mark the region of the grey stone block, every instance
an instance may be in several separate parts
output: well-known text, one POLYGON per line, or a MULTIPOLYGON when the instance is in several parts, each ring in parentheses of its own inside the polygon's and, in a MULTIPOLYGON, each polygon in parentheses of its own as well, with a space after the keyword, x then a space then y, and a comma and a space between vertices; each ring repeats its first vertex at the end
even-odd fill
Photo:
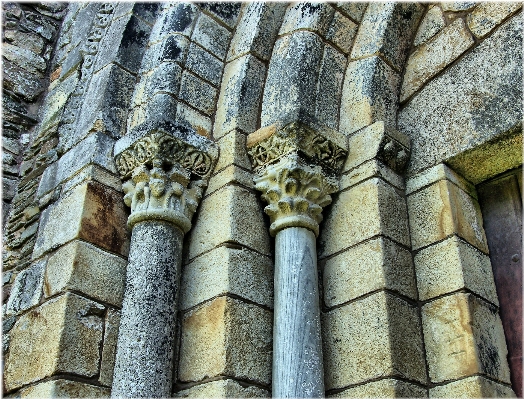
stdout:
POLYGON ((179 34, 169 36, 163 40, 150 46, 147 50, 144 56, 140 70, 140 73, 147 72, 154 68, 161 63, 167 61, 178 62, 183 64, 185 60, 189 46, 189 41, 186 37, 179 34))
POLYGON ((227 64, 225 69, 215 118, 214 135, 217 139, 232 130, 238 128, 245 132, 250 133, 256 130, 258 115, 264 82, 266 68, 259 60, 250 55, 246 55, 227 64))
POLYGON ((160 11, 160 15, 151 32, 150 42, 153 43, 163 39, 169 35, 178 34, 186 36, 190 35, 195 21, 198 14, 198 10, 196 6, 190 3, 166 3, 160 11))
POLYGON ((199 3, 200 8, 209 12, 219 19, 224 23, 230 28, 234 28, 239 16, 242 4, 243 3, 223 2, 212 2, 208 3, 199 3))
POLYGON ((209 81, 216 86, 219 85, 222 74, 223 66, 224 66, 223 62, 218 59, 210 53, 206 51, 194 43, 191 43, 188 54, 185 66, 189 70, 209 81))
POLYGON ((302 112, 314 115, 315 111, 315 98, 311 94, 316 92, 318 73, 320 67, 324 46, 319 36, 310 32, 300 31, 277 40, 269 68, 264 91, 261 119, 261 126, 268 126, 278 120, 283 119, 283 115, 297 115, 302 112))
POLYGON ((288 8, 278 35, 282 35, 293 32, 300 29, 307 29, 315 32, 321 35, 325 35, 335 11, 328 3, 314 3, 303 2, 299 3, 296 3, 288 8))
POLYGON ((36 97, 44 91, 45 87, 41 76, 27 72, 17 65, 3 58, 3 80, 4 88, 12 91, 16 94, 21 96, 28 101, 34 101, 36 97))
POLYGON ((353 44, 354 39, 357 32, 358 25, 342 14, 337 11, 334 16, 325 37, 342 50, 345 54, 349 53, 353 44))
POLYGON ((398 128, 412 138, 412 155, 407 175, 413 175, 429 167, 487 142, 496 140, 522 121, 522 86, 513 83, 522 81, 522 66, 520 62, 522 51, 522 15, 516 15, 510 19, 457 63, 430 82, 398 113, 398 128))
POLYGON ((42 72, 45 72, 47 66, 45 61, 42 57, 30 50, 25 49, 8 43, 3 43, 3 57, 17 65, 24 70, 34 74, 40 77, 43 77, 42 72))
POLYGON ((216 398, 255 398, 253 397, 267 398, 271 396, 269 391, 253 386, 245 387, 234 380, 230 379, 223 380, 213 381, 197 385, 187 389, 180 391, 175 394, 175 397, 194 397, 209 398, 213 397, 216 398))
POLYGON ((441 8, 436 5, 430 7, 421 22, 414 40, 414 45, 417 46, 424 43, 438 33, 441 29, 445 27, 446 23, 441 8))
POLYGON ((213 113, 215 105, 215 101, 217 94, 217 90, 212 86, 195 76, 185 71, 184 71, 182 75, 180 87, 179 98, 185 101, 190 105, 210 116, 213 113))
POLYGON ((380 53, 398 70, 401 70, 409 47, 419 21, 423 14, 424 8, 423 4, 395 2, 388 3, 370 2, 360 25, 351 54, 351 58, 359 58, 380 53))
POLYGON ((161 9, 161 3, 142 3, 126 2, 122 2, 117 5, 114 12, 114 18, 116 19, 120 17, 129 13, 139 17, 144 20, 149 24, 152 25, 154 24, 161 9))
POLYGON ((268 60, 272 51, 274 42, 285 13, 287 4, 282 2, 271 3, 259 2, 252 2, 245 5, 241 18, 236 28, 236 31, 231 42, 227 59, 229 61, 240 56, 251 53, 264 60, 268 60))
POLYGON ((225 28, 209 17, 203 14, 200 14, 192 35, 192 40, 196 42, 222 60, 225 58, 226 54, 232 34, 225 28))
POLYGON ((356 22, 360 22, 368 4, 364 2, 337 2, 336 5, 338 8, 356 22))
POLYGON ((44 274, 46 265, 46 261, 44 260, 36 263, 18 274, 13 285, 7 304, 6 315, 16 315, 38 304, 42 295, 42 291, 44 279, 44 274))
POLYGON ((140 105, 149 102, 155 94, 162 92, 177 96, 179 91, 182 69, 177 63, 171 62, 164 62, 147 73, 143 74, 140 81, 136 87, 134 93, 133 101, 134 105, 140 105))

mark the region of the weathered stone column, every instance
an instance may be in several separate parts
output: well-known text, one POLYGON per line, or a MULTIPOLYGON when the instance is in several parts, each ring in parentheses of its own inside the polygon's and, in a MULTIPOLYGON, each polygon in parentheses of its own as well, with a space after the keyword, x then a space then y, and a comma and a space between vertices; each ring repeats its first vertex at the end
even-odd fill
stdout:
POLYGON ((248 147, 253 166, 260 175, 255 178, 256 188, 263 192, 262 199, 270 204, 264 208, 271 221, 270 234, 275 237, 275 264, 272 393, 273 397, 321 397, 325 395, 324 385, 319 296, 317 274, 316 238, 322 218, 322 208, 331 202, 330 194, 338 190, 337 175, 347 154, 345 138, 330 130, 323 129, 322 134, 298 121, 283 127, 273 126, 259 130, 248 137, 248 147))
POLYGON ((176 301, 184 235, 191 227, 191 218, 197 207, 218 154, 216 146, 210 141, 191 132, 186 128, 165 121, 158 123, 145 123, 115 144, 115 157, 118 169, 124 182, 125 202, 132 210, 127 223, 132 230, 131 244, 115 365, 112 390, 112 397, 167 397, 171 395, 176 318, 176 301))

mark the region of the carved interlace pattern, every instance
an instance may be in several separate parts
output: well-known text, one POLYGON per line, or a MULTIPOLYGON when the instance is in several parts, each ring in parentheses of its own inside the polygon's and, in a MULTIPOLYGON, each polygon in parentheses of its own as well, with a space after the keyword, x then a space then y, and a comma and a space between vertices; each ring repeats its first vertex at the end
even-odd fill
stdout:
POLYGON ((396 172, 400 174, 404 171, 405 168, 409 159, 409 152, 402 145, 386 136, 380 144, 380 147, 377 156, 377 158, 383 162, 396 172))
POLYGON ((197 208, 206 184, 204 180, 191 181, 188 171, 175 164, 169 171, 163 171, 161 160, 155 159, 153 163, 153 168, 149 169, 146 165, 141 165, 133 171, 131 179, 123 184, 124 195, 124 203, 131 208, 131 215, 127 224, 131 226, 139 221, 157 219, 173 222, 186 232, 190 229, 192 216, 197 208))
POLYGON ((262 199, 268 203, 264 210, 269 216, 271 221, 270 232, 273 236, 281 229, 287 227, 301 227, 310 228, 318 237, 319 225, 323 218, 321 214, 323 207, 331 203, 330 194, 338 190, 338 185, 336 179, 325 176, 320 166, 310 166, 304 163, 297 155, 294 154, 281 159, 277 164, 268 165, 261 176, 254 179, 256 189, 262 191, 262 199))
POLYGON ((161 159, 165 162, 173 165, 177 163, 196 175, 202 177, 206 177, 210 174, 213 164, 213 160, 207 153, 200 151, 196 148, 170 135, 160 132, 155 132, 139 140, 131 147, 117 156, 115 160, 117 168, 122 178, 129 177, 135 168, 145 164, 152 164, 154 159, 161 159))
POLYGON ((287 126, 267 139, 262 141, 247 151, 251 159, 252 165, 255 170, 268 164, 289 153, 299 151, 313 162, 320 164, 337 173, 342 168, 344 161, 347 156, 347 151, 326 138, 316 133, 312 130, 301 124, 294 123, 287 126))

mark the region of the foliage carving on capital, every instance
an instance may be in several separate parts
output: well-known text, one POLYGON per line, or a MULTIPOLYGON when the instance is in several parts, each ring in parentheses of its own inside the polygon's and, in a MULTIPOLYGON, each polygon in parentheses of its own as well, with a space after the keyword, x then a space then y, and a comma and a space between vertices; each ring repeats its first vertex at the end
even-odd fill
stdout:
POLYGON ((334 177, 326 176, 320 166, 311 166, 307 164, 296 154, 292 154, 280 159, 278 163, 269 165, 263 170, 262 174, 254 179, 256 189, 263 192, 262 199, 268 203, 264 210, 271 220, 270 233, 274 237, 278 231, 287 227, 303 227, 312 230, 317 237, 319 233, 319 223, 323 220, 322 208, 331 203, 331 194, 338 190, 338 182, 334 177))

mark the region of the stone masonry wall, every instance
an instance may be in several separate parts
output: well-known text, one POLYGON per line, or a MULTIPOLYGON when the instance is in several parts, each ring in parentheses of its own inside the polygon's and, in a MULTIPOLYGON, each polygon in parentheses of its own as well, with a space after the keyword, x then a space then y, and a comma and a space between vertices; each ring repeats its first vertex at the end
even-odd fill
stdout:
POLYGON ((393 397, 512 396, 497 298, 474 184, 521 164, 522 87, 521 49, 522 5, 515 3, 201 3, 84 3, 50 5, 4 4, 4 66, 4 200, 11 207, 6 226, 3 282, 4 392, 9 396, 106 396, 110 393, 130 241, 121 182, 113 158, 114 143, 142 123, 166 116, 219 144, 220 156, 184 241, 179 297, 174 301, 178 314, 173 397, 268 397, 271 391, 274 247, 246 149, 246 136, 262 128, 271 130, 295 120, 321 124, 345 134, 350 150, 332 204, 324 209, 318 245, 325 380, 327 396, 393 397), (43 43, 41 48, 23 48, 29 43, 43 43), (38 34, 30 42, 19 38, 38 34))

